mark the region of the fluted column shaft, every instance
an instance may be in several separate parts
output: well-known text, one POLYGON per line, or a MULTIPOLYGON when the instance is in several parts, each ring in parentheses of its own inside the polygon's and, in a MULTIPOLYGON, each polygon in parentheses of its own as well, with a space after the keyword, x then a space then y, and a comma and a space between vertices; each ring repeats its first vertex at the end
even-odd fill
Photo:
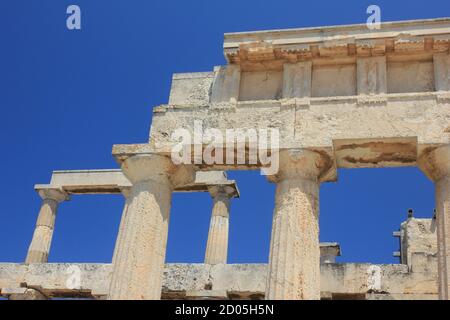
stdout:
POLYGON ((431 179, 435 182, 435 198, 436 214, 437 236, 438 277, 439 297, 440 300, 450 300, 450 212, 450 145, 445 145, 425 153, 419 158, 418 163, 421 170, 431 179))
POLYGON ((48 189, 46 190, 40 190, 39 193, 43 200, 41 206, 32 240, 29 247, 25 263, 47 263, 55 224, 56 215, 59 203, 67 199, 67 195, 60 190, 48 189))
POLYGON ((162 156, 152 155, 138 155, 128 159, 122 164, 122 169, 133 185, 131 189, 124 218, 121 224, 114 261, 112 278, 108 298, 123 300, 157 300, 161 298, 162 281, 166 250, 170 209, 171 203, 172 188, 169 178, 169 173, 172 163, 170 159, 162 156))
POLYGON ((205 264, 227 264, 229 221, 230 199, 233 190, 230 188, 225 186, 223 187, 216 187, 210 188, 210 192, 213 198, 213 206, 206 251, 205 256, 205 264))
POLYGON ((439 298, 442 300, 449 300, 450 286, 449 282, 450 278, 450 176, 446 176, 436 181, 436 199, 437 221, 438 252, 438 261, 439 293, 439 298))
POLYGON ((277 184, 273 218, 269 265, 266 289, 266 299, 275 300, 313 300, 320 299, 320 261, 319 228, 318 220, 319 214, 318 206, 319 188, 318 178, 321 166, 319 154, 308 151, 301 151, 294 153, 290 152, 280 154, 280 169, 278 174, 274 179, 277 184))
POLYGON ((128 211, 130 196, 130 188, 122 189, 122 193, 125 199, 125 202, 121 217, 118 233, 115 244, 115 246, 112 259, 112 264, 114 265, 117 258, 117 254, 119 249, 119 246, 123 243, 123 239, 125 232, 125 227, 128 221, 128 214, 127 216, 128 211))

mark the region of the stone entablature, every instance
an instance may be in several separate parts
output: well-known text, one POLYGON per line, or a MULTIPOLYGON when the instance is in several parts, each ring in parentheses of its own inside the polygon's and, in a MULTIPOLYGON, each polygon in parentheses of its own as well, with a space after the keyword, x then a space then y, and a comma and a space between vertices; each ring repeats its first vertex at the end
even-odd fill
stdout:
MULTIPOLYGON (((348 168, 359 167, 415 166, 424 149, 447 143, 450 118, 450 56, 449 52, 450 30, 450 19, 435 19, 388 23, 382 24, 381 30, 370 30, 364 25, 343 26, 226 34, 224 46, 229 63, 210 72, 179 74, 174 75, 169 104, 155 108, 148 150, 162 154, 169 154, 175 142, 171 140, 171 133, 181 127, 193 133, 194 120, 201 121, 204 129, 215 128, 224 132, 229 128, 251 128, 258 129, 275 127, 280 130, 280 149, 305 148, 319 151, 327 155, 336 166, 348 168)), ((336 179, 336 172, 331 172, 323 181, 336 179)), ((229 166, 215 166, 215 169, 234 169, 229 166)))
POLYGON ((394 55, 400 55, 414 53, 435 53, 448 52, 449 46, 448 36, 449 30, 449 19, 444 17, 439 19, 417 20, 381 23, 381 29, 371 30, 365 24, 291 29, 229 33, 225 33, 224 54, 230 64, 240 64, 245 69, 267 69, 267 67, 281 67, 283 63, 293 63, 306 60, 317 59, 360 57, 378 56, 387 54, 394 55))
MULTIPOLYGON (((225 34, 224 53, 230 65, 215 68, 213 72, 190 73, 174 75, 169 105, 178 106, 201 106, 241 101, 301 99, 300 104, 308 104, 308 98, 365 95, 379 95, 395 93, 446 91, 450 90, 449 73, 449 51, 450 19, 433 19, 388 23, 381 24, 381 30, 370 30, 364 25, 359 25, 236 33, 225 34)), ((382 103, 386 98, 380 97, 382 103)))

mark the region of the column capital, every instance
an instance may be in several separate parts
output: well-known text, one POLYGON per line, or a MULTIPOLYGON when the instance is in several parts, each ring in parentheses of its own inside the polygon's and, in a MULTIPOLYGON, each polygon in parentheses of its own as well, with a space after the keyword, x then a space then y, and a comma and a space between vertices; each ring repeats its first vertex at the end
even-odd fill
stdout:
POLYGON ((122 187, 121 189, 120 187, 120 191, 126 200, 127 199, 128 199, 131 193, 131 187, 122 187))
POLYGON ((226 197, 230 199, 234 197, 238 197, 240 195, 239 194, 237 189, 230 185, 210 185, 212 186, 208 186, 208 190, 212 198, 214 198, 221 195, 226 197))
POLYGON ((168 179, 170 174, 174 169, 171 160, 167 157, 154 154, 142 154, 129 157, 123 161, 122 166, 122 171, 129 180, 134 184, 150 180, 158 182, 168 179))
POLYGON ((70 197, 63 189, 59 188, 51 187, 47 185, 35 185, 35 189, 43 200, 53 200, 59 203, 63 202, 64 201, 70 200, 70 197))
POLYGON ((418 161, 418 165, 421 170, 433 181, 437 181, 446 176, 450 176, 450 144, 428 149, 419 157, 418 161))
POLYGON ((170 158, 170 157, 162 155, 149 153, 150 154, 140 154, 131 156, 127 158, 121 163, 122 171, 129 180, 134 184, 143 183, 141 182, 152 181, 167 184, 169 184, 173 189, 179 185, 184 185, 195 181, 195 172, 193 166, 187 165, 175 165, 170 158))
POLYGON ((324 154, 319 152, 306 149, 290 149, 288 150, 283 150, 279 152, 279 171, 274 175, 268 177, 269 181, 276 182, 287 179, 303 179, 315 181, 319 181, 320 177, 329 171, 332 166, 332 160, 324 154))

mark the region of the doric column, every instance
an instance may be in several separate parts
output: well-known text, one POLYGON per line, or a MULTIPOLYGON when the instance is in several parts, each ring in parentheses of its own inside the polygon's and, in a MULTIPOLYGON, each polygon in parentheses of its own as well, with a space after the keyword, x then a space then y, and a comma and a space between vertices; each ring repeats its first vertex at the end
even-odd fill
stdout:
POLYGON ((114 251, 112 259, 112 264, 114 265, 117 255, 118 248, 120 243, 122 243, 122 238, 123 240, 125 226, 128 220, 128 215, 127 217, 129 203, 131 188, 124 188, 121 190, 123 197, 124 195, 125 201, 124 207, 123 209, 120 223, 118 233, 116 240, 114 251))
POLYGON ((450 300, 450 286, 449 282, 450 278, 450 145, 446 145, 428 152, 419 159, 419 165, 428 177, 432 179, 435 183, 436 221, 437 226, 438 258, 438 275, 439 299, 444 300, 450 300))
POLYGON ((133 185, 130 191, 127 209, 121 225, 114 262, 112 277, 108 299, 144 300, 155 300, 160 299, 167 240, 170 208, 171 204, 172 186, 169 177, 173 166, 170 158, 152 154, 132 156, 122 163, 122 170, 133 185))
POLYGON ((31 243, 29 247, 25 263, 47 263, 54 229, 55 224, 55 220, 59 203, 65 200, 68 200, 68 195, 63 191, 59 189, 39 189, 38 192, 42 199, 41 207, 31 243))
POLYGON ((214 186, 209 188, 209 191, 213 199, 213 207, 208 236, 207 246, 205 256, 205 264, 227 264, 229 221, 230 199, 235 195, 235 190, 229 186, 214 186))
POLYGON ((319 229, 318 221, 319 215, 318 199, 319 195, 319 177, 322 171, 326 166, 323 158, 317 153, 305 150, 297 151, 284 151, 280 153, 280 165, 278 174, 270 179, 277 184, 270 250, 268 274, 266 289, 266 299, 275 300, 307 300, 320 299, 320 262, 319 229))

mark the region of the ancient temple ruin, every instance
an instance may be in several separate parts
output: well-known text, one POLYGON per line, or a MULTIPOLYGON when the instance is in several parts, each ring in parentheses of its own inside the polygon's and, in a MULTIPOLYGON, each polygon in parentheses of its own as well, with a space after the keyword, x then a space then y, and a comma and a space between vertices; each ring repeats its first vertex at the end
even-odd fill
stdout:
MULTIPOLYGON (((44 299, 56 297, 81 297, 103 299, 440 299, 450 299, 450 18, 384 23, 380 29, 371 30, 365 25, 355 25, 224 34, 224 54, 228 63, 207 72, 174 75, 168 104, 155 107, 149 141, 142 144, 114 145, 112 153, 122 168, 117 170, 54 171, 50 184, 35 186, 43 202, 25 263, 0 263, 0 294, 11 299, 44 299), (373 168, 417 166, 436 184, 436 216, 432 219, 409 218, 394 235, 400 238, 399 264, 387 265, 336 263, 335 258, 341 251, 336 243, 319 244, 319 184, 338 180, 337 168, 373 168), (172 133, 180 128, 194 134, 196 121, 200 121, 203 129, 213 129, 223 133, 230 128, 275 128, 279 131, 278 170, 267 177, 276 187, 269 264, 227 264, 229 202, 240 194, 236 182, 228 180, 224 171, 265 169, 266 163, 209 163, 193 158, 190 164, 172 162, 172 151, 179 141, 173 139, 172 133), (126 198, 112 264, 69 264, 47 263, 58 204, 69 199, 71 194, 105 194, 120 193, 126 198), (212 215, 204 264, 164 264, 172 192, 209 192, 212 197, 212 215), (80 282, 76 287, 68 286, 66 270, 72 266, 81 272, 80 282)), ((193 141, 185 149, 205 149, 204 144, 193 141)))

